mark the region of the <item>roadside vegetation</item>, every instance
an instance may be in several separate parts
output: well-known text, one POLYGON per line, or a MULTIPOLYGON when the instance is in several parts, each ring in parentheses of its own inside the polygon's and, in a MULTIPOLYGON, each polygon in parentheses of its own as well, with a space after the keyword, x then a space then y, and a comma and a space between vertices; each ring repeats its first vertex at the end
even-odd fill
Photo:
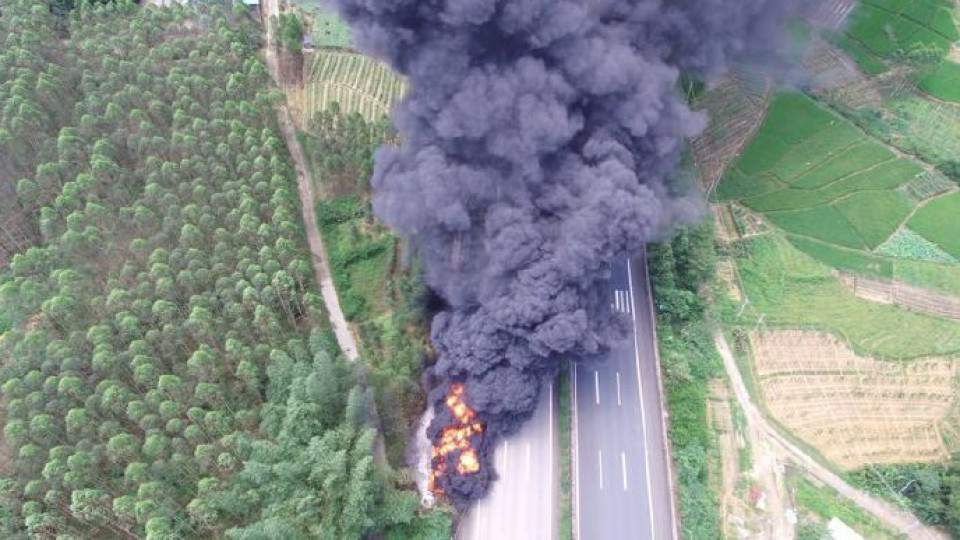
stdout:
POLYGON ((300 135, 317 189, 324 196, 317 204, 317 222, 323 236, 339 298, 346 318, 357 331, 363 355, 371 369, 370 380, 373 384, 390 463, 400 468, 405 467, 405 452, 418 416, 425 406, 425 397, 419 385, 419 378, 427 353, 426 329, 429 323, 424 308, 425 293, 416 261, 396 236, 374 218, 371 207, 369 179, 372 174, 374 152, 380 145, 392 141, 395 136, 387 118, 370 123, 357 113, 344 114, 335 102, 330 107, 317 113, 309 124, 310 130, 300 135))
POLYGON ((827 524, 832 518, 837 518, 866 538, 873 540, 898 540, 905 537, 889 530, 873 516, 826 486, 818 485, 796 472, 787 475, 787 484, 800 513, 800 520, 797 527, 797 540, 822 540, 829 537, 823 535, 827 530, 827 524))
POLYGON ((878 496, 890 499, 917 515, 924 523, 943 526, 956 538, 960 533, 960 462, 955 458, 945 465, 919 464, 871 466, 849 474, 848 478, 852 484, 878 496))
POLYGON ((714 250, 712 226, 705 224, 697 228, 684 231, 670 242, 649 246, 649 268, 658 316, 658 337, 670 417, 669 435, 678 481, 679 510, 683 537, 691 540, 721 538, 719 503, 716 486, 712 485, 708 465, 711 456, 717 452, 716 436, 707 418, 708 381, 722 375, 722 363, 714 347, 707 319, 707 307, 700 292, 713 281, 716 258, 714 250))
POLYGON ((570 379, 570 370, 565 369, 560 371, 557 380, 558 410, 557 419, 559 426, 558 434, 559 456, 560 492, 559 496, 560 514, 560 521, 559 534, 560 540, 573 540, 573 497, 572 436, 572 395, 570 379))
MULTIPOLYGON (((40 163, 17 187, 19 197, 40 202, 34 213, 41 236, 38 246, 15 256, 0 291, 1 309, 12 325, 1 343, 0 389, 6 408, 2 453, 11 457, 0 483, 0 533, 3 537, 228 538, 359 538, 376 533, 392 538, 446 538, 451 517, 442 511, 420 516, 418 496, 397 471, 375 459, 377 411, 391 411, 376 401, 394 373, 369 377, 366 361, 347 365, 329 334, 303 235, 294 171, 275 123, 275 96, 258 53, 261 32, 240 6, 233 10, 211 5, 157 9, 121 2, 77 8, 65 25, 65 42, 24 37, 21 43, 53 48, 60 61, 56 75, 74 84, 54 85, 71 105, 39 131, 51 134, 50 142, 32 139, 37 151, 21 153, 40 163)), ((1 20, 8 43, 53 23, 44 3, 17 0, 5 3, 1 20)), ((0 62, 0 78, 21 73, 0 62)), ((23 144, 25 139, 0 139, 0 144, 23 144)))

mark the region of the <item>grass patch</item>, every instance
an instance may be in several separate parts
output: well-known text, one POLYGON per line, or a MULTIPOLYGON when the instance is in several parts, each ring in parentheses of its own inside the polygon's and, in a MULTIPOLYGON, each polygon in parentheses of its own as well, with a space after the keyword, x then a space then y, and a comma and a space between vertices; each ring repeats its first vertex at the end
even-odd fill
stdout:
POLYGON ((678 479, 679 509, 684 538, 691 540, 713 540, 721 537, 719 504, 717 492, 711 481, 710 463, 716 463, 717 454, 716 435, 707 418, 708 385, 710 380, 722 375, 722 362, 715 349, 706 320, 705 307, 697 293, 714 279, 715 261, 712 229, 706 225, 682 233, 672 243, 650 246, 650 270, 657 306, 659 347, 665 382, 666 401, 670 411, 669 432, 678 479))
POLYGON ((947 265, 918 261, 896 261, 894 265, 894 278, 918 286, 937 290, 960 297, 960 267, 953 265, 947 265))
POLYGON ((309 31, 316 47, 351 48, 353 45, 352 35, 349 27, 336 11, 320 0, 293 0, 294 4, 308 15, 309 31))
MULTIPOLYGON (((785 239, 777 235, 768 235, 753 239, 749 256, 738 260, 744 290, 758 316, 762 314, 765 326, 776 328, 798 328, 831 332, 845 339, 858 354, 892 360, 904 360, 927 356, 949 356, 960 353, 960 335, 954 322, 907 311, 894 306, 878 304, 857 298, 837 280, 829 268, 796 249, 785 239)), ((745 319, 739 323, 753 328, 758 321, 745 319)))
POLYGON ((318 223, 325 240, 335 283, 346 318, 352 321, 359 321, 370 317, 371 311, 381 311, 385 305, 383 283, 387 281, 393 259, 395 238, 378 226, 374 225, 367 205, 357 197, 344 197, 318 203, 318 223))
POLYGON ((890 238, 912 211, 914 205, 903 195, 894 191, 865 191, 852 194, 834 205, 852 226, 871 249, 875 248, 890 238))
POLYGON ((933 71, 919 78, 919 86, 925 92, 937 98, 947 101, 956 102, 960 102, 960 64, 951 61, 943 60, 933 71))
POLYGON ((793 494, 796 503, 801 509, 814 515, 824 522, 828 522, 835 517, 842 521, 866 538, 873 540, 896 540, 904 537, 885 527, 881 521, 864 511, 854 503, 844 498, 829 487, 816 485, 798 474, 790 474, 786 480, 793 494))
POLYGON ((861 251, 842 248, 833 245, 807 238, 788 235, 789 241, 798 249, 809 256, 826 265, 848 272, 866 276, 887 279, 892 279, 894 272, 893 263, 883 258, 869 255, 861 251))
POLYGON ((960 258, 960 193, 955 193, 932 201, 921 209, 917 213, 909 222, 909 228, 918 233, 925 238, 936 244, 953 257, 960 258))

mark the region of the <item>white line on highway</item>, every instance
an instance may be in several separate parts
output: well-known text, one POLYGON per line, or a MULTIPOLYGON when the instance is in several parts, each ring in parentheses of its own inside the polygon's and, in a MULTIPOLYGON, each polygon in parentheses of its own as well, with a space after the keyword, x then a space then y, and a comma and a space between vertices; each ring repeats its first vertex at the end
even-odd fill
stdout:
POLYGON ((597 370, 594 371, 595 377, 595 400, 597 405, 599 405, 600 401, 599 388, 599 375, 597 370))
MULTIPOLYGON (((639 358, 640 360, 636 315, 635 310, 632 317, 634 328, 635 362, 637 373, 638 388, 641 412, 641 424, 644 442, 644 464, 646 480, 648 508, 651 526, 651 540, 655 540, 656 536, 655 528, 652 524, 654 523, 653 500, 653 492, 651 483, 649 457, 646 441, 650 441, 647 436, 646 417, 644 403, 639 358)), ((627 268, 629 285, 629 289, 633 294, 633 284, 631 264, 629 258, 627 261, 627 268)), ((653 346, 657 346, 654 342, 653 346)))
POLYGON ((627 472, 626 467, 625 452, 621 451, 621 456, 622 476, 623 482, 623 487, 624 491, 628 491, 627 472))
POLYGON ((603 491, 603 467, 602 450, 598 450, 599 473, 599 489, 603 491))
POLYGON ((616 374, 617 401, 618 405, 618 406, 622 406, 621 391, 620 378, 620 374, 619 370, 616 374))
POLYGON ((577 538, 582 538, 580 527, 580 523, 582 519, 580 512, 580 487, 581 479, 579 475, 580 470, 579 463, 579 440, 578 409, 577 404, 578 400, 577 387, 577 368, 575 364, 571 364, 573 375, 573 399, 574 441, 574 455, 573 464, 576 481, 575 490, 575 507, 577 534, 577 538))
POLYGON ((482 502, 475 505, 473 517, 474 521, 473 536, 473 540, 478 540, 480 536, 480 531, 485 522, 481 516, 483 506, 482 502))
POLYGON ((530 482, 531 462, 531 446, 529 442, 527 442, 525 448, 525 479, 528 484, 530 482))
POLYGON ((505 440, 504 443, 504 464, 502 469, 505 473, 506 472, 509 462, 509 441, 505 440))

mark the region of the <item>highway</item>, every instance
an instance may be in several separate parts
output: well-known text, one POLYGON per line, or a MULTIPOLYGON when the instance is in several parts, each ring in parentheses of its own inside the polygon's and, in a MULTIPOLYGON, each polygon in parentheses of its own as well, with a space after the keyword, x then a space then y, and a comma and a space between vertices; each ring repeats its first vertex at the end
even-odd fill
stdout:
POLYGON ((673 540, 677 538, 669 460, 664 445, 665 434, 654 325, 645 257, 639 257, 632 262, 623 260, 615 264, 609 290, 610 308, 632 321, 630 334, 626 340, 614 345, 606 357, 595 361, 576 363, 574 370, 574 504, 576 536, 580 540, 673 540))
POLYGON ((543 386, 538 407, 533 417, 515 434, 499 442, 493 459, 499 478, 493 483, 487 496, 475 504, 461 521, 457 534, 458 540, 556 540, 558 536, 558 485, 556 412, 554 388, 552 383, 543 386))

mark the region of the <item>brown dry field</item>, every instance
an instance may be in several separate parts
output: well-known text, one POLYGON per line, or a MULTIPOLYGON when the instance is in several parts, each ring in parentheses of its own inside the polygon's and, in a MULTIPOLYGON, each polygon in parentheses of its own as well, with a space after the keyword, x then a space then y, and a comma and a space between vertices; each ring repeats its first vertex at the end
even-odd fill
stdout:
POLYGON ((949 457, 950 450, 945 443, 943 431, 956 424, 955 383, 958 362, 945 359, 932 359, 907 363, 884 362, 855 355, 846 344, 827 334, 804 331, 777 331, 751 333, 755 375, 768 410, 774 419, 839 467, 850 470, 870 464, 887 464, 943 461, 949 457))
POLYGON ((707 128, 692 143, 694 159, 706 192, 712 191, 720 180, 724 171, 736 158, 759 127, 765 117, 771 89, 769 81, 745 72, 734 72, 718 83, 697 100, 695 107, 706 112, 710 120, 707 128))
POLYGON ((879 303, 897 305, 912 311, 955 320, 960 320, 960 298, 928 289, 913 286, 896 280, 887 281, 840 273, 840 282, 857 296, 863 299, 879 303))

